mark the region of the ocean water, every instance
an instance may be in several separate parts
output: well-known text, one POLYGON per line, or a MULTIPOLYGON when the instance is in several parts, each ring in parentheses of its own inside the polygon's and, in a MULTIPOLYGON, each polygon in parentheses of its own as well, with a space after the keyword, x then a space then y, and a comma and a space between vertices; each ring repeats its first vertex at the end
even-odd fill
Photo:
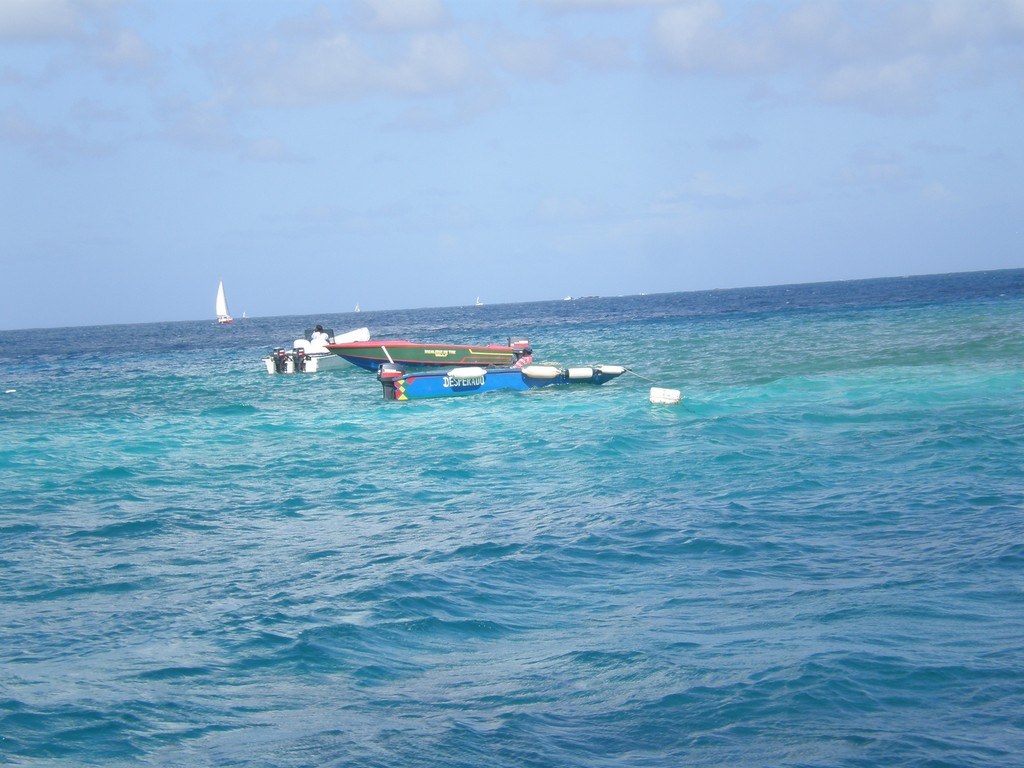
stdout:
POLYGON ((1024 766, 1024 269, 938 276, 491 306, 240 320, 231 328, 203 322, 0 332, 0 732, 0 764, 20 766, 426 766, 437 767, 850 766, 1024 766), (528 336, 540 361, 629 364, 634 371, 598 389, 513 392, 409 403, 384 402, 374 375, 354 368, 315 375, 269 376, 259 359, 317 321, 341 331, 366 324, 375 336, 472 343, 528 336), (686 399, 678 406, 650 404, 651 385, 679 389, 686 399))

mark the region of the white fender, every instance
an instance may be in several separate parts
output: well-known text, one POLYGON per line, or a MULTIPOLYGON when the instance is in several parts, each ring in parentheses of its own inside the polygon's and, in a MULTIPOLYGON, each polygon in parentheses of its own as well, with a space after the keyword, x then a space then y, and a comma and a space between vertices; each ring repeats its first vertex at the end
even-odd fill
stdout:
POLYGON ((541 379, 552 379, 557 377, 563 372, 560 368, 553 365, 533 364, 522 367, 522 372, 526 377, 541 379))
POLYGON ((598 365, 596 367, 599 373, 607 375, 615 376, 623 374, 627 370, 624 366, 616 365, 598 365))
POLYGON ((593 367, 589 366, 583 366, 579 367, 572 367, 568 368, 568 378, 571 380, 584 380, 593 378, 595 371, 593 367))
POLYGON ((483 378, 486 374, 486 369, 479 367, 461 367, 450 370, 448 375, 452 378, 464 379, 483 378))

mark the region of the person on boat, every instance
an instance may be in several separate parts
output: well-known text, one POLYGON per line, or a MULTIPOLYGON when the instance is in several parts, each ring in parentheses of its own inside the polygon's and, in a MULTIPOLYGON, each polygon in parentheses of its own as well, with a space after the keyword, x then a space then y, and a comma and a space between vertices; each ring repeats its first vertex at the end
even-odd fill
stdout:
POLYGON ((530 364, 533 362, 532 353, 532 348, 529 346, 525 346, 520 355, 513 365, 513 368, 520 368, 530 364))
POLYGON ((322 325, 318 323, 310 337, 310 341, 315 344, 326 344, 329 340, 328 334, 324 330, 322 325))

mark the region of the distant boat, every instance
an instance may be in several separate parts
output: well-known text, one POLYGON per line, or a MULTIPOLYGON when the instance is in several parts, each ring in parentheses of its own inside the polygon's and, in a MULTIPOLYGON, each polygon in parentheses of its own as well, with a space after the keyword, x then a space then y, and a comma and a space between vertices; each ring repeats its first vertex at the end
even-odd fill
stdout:
POLYGON ((233 318, 229 314, 224 288, 223 279, 219 283, 215 307, 218 324, 229 324, 233 322, 233 318))
POLYGON ((479 306, 477 307, 483 306, 483 303, 481 301, 479 295, 476 299, 475 304, 475 306, 479 306))
POLYGON ((355 305, 354 312, 358 312, 357 313, 361 311, 359 304, 358 303, 355 305))

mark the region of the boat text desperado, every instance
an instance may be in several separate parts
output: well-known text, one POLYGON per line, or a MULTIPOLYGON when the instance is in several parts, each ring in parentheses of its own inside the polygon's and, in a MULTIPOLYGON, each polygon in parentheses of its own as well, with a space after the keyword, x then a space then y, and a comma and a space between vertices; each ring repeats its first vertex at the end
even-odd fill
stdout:
POLYGON ((383 387, 383 395, 386 400, 401 400, 466 395, 499 390, 528 390, 542 387, 576 385, 598 385, 606 383, 628 371, 627 367, 616 365, 593 365, 565 367, 555 364, 530 364, 520 368, 485 368, 476 366, 458 367, 444 372, 428 371, 406 373, 399 365, 383 364, 378 372, 378 379, 383 387))

